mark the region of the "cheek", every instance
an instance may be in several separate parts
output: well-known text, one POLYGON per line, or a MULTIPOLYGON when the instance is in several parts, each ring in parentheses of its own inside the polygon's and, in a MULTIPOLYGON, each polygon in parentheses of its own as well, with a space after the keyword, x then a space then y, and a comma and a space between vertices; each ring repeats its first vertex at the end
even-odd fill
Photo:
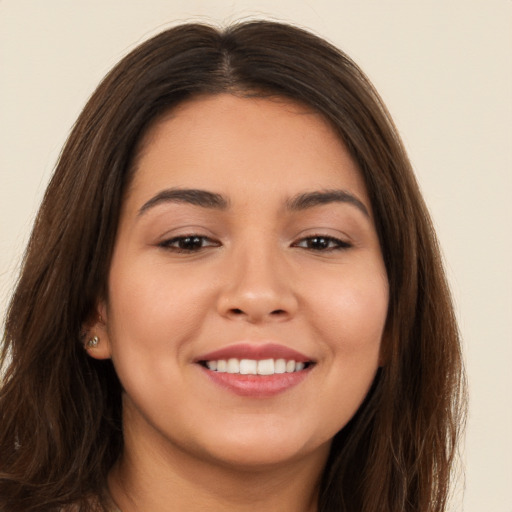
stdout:
POLYGON ((317 318, 316 324, 328 337, 331 341, 331 346, 333 350, 349 353, 370 350, 374 350, 379 348, 387 315, 388 301, 388 286, 386 277, 379 273, 370 278, 360 279, 354 274, 347 276, 343 279, 333 279, 325 281, 324 292, 316 294, 314 298, 315 306, 312 310, 317 318))
POLYGON ((112 360, 124 388, 134 402, 142 406, 147 403, 150 410, 152 404, 158 410, 158 405, 170 400, 169 390, 181 390, 177 370, 186 358, 188 343, 196 337, 201 325, 204 308, 199 306, 200 301, 207 301, 210 293, 206 286, 202 288, 200 280, 194 281, 193 287, 188 272, 171 272, 168 266, 164 265, 128 263, 122 264, 112 266, 109 282, 108 325, 112 360), (125 272, 123 267, 130 270, 125 272))
POLYGON ((208 287, 209 279, 194 279, 193 284, 187 272, 171 272, 168 267, 149 264, 143 265, 130 265, 128 271, 113 265, 109 282, 109 297, 108 320, 109 328, 114 347, 122 343, 124 349, 140 350, 150 348, 154 350, 177 350, 175 344, 168 343, 172 340, 185 340, 191 337, 200 324, 200 317, 205 308, 200 306, 211 298, 211 291, 208 287))
POLYGON ((321 383, 315 391, 314 406, 311 421, 316 425, 317 439, 326 440, 330 438, 350 421, 364 400, 373 382, 379 365, 381 342, 387 315, 388 299, 388 285, 386 276, 379 266, 367 266, 359 273, 356 265, 349 267, 333 269, 331 275, 322 276, 317 273, 304 290, 309 289, 307 296, 303 294, 304 302, 308 300, 309 308, 308 328, 313 329, 312 335, 321 347, 318 371, 321 376, 321 383), (318 417, 322 417, 322 424, 315 423, 318 417))
POLYGON ((323 299, 318 309, 323 316, 323 333, 327 346, 327 352, 332 362, 326 378, 330 392, 325 406, 325 410, 331 410, 333 424, 336 430, 347 423, 361 405, 371 386, 380 362, 381 343, 387 315, 388 301, 388 285, 386 277, 380 273, 371 279, 347 279, 340 285, 330 284, 330 299, 323 299))

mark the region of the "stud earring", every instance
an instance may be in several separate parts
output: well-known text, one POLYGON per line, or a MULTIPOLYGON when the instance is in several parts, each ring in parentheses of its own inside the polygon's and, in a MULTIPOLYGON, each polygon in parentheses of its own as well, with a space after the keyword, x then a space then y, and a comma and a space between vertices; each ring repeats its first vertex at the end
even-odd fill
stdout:
POLYGON ((95 348, 99 344, 99 340, 100 341, 98 336, 94 336, 94 337, 90 339, 87 343, 87 348, 95 348))

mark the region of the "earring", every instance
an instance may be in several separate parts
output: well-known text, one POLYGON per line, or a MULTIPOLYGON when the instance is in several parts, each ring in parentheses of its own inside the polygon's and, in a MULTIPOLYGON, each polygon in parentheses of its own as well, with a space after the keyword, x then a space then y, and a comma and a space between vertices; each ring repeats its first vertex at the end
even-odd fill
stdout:
POLYGON ((95 348, 99 344, 99 340, 100 341, 98 336, 95 336, 89 340, 86 345, 88 349, 89 348, 95 348))

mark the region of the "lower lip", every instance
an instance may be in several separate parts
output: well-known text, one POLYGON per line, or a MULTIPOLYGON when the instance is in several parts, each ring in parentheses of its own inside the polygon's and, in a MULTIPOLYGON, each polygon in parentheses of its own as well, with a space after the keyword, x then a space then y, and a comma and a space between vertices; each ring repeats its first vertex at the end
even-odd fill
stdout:
POLYGON ((305 369, 297 372, 269 375, 265 376, 233 374, 225 372, 220 372, 212 371, 200 366, 200 367, 214 383, 238 395, 259 398, 265 398, 274 396, 284 392, 294 387, 303 381, 310 373, 311 367, 305 369))

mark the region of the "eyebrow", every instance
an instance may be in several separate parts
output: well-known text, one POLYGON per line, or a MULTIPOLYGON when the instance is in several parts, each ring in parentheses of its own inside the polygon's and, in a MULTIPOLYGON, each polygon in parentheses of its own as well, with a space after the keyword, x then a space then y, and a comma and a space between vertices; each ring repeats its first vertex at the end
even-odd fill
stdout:
POLYGON ((221 210, 227 209, 229 203, 222 195, 204 190, 196 189, 186 189, 173 188, 163 190, 147 201, 139 210, 138 215, 142 215, 150 209, 160 204, 172 202, 182 203, 186 203, 205 208, 221 210))
POLYGON ((287 201, 287 208, 292 211, 299 211, 325 204, 338 202, 343 203, 347 203, 354 206, 360 210, 365 216, 370 217, 369 211, 362 201, 346 190, 341 190, 336 189, 332 190, 317 191, 302 193, 295 196, 287 201))
MULTIPOLYGON (((226 198, 219 194, 199 189, 188 189, 172 188, 163 190, 147 201, 139 210, 138 215, 142 215, 150 209, 158 205, 171 202, 186 203, 209 209, 224 210, 228 208, 229 202, 226 198)), ((341 203, 347 203, 356 207, 366 216, 370 216, 368 210, 362 201, 346 190, 341 190, 335 189, 333 190, 316 191, 301 193, 291 198, 286 201, 286 208, 291 211, 301 211, 321 205, 338 202, 341 203)))

